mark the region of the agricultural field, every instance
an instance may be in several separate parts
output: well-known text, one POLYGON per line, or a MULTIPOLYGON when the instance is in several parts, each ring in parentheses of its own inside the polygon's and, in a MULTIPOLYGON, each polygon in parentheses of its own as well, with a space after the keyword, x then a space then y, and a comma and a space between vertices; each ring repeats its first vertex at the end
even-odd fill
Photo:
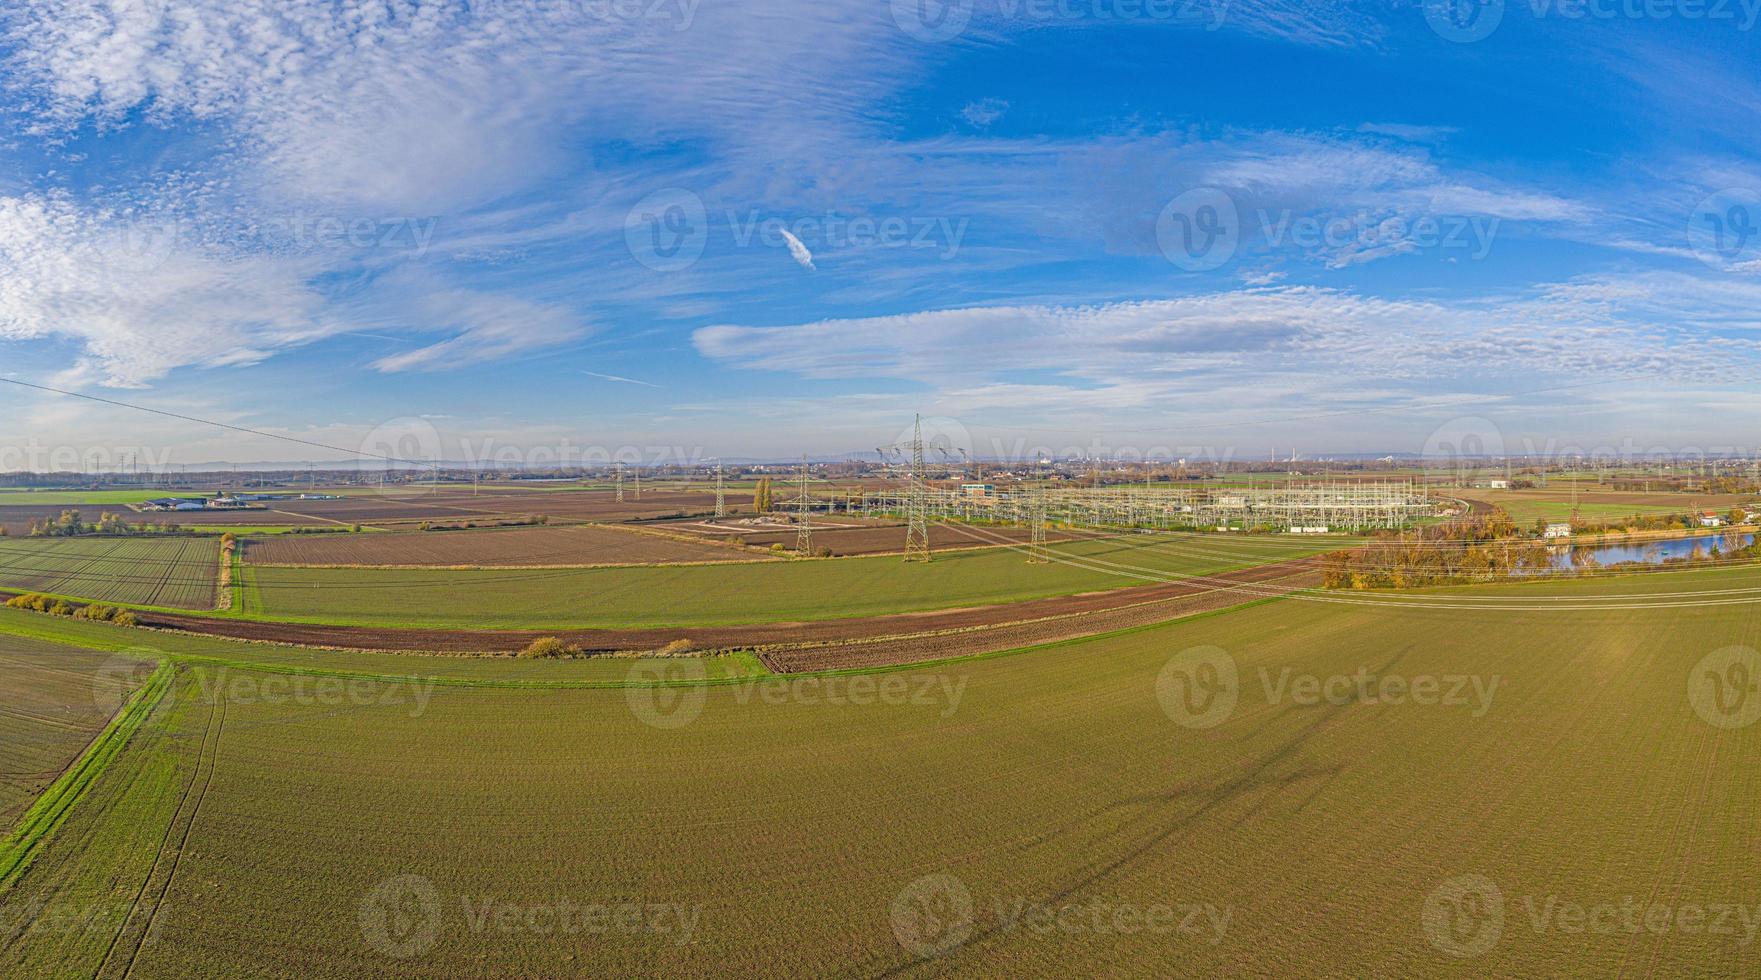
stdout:
POLYGON ((1575 509, 1582 518, 1593 521, 1615 520, 1626 517, 1656 514, 1680 514, 1700 510, 1724 511, 1741 504, 1752 502, 1754 498, 1740 495, 1698 495, 1682 493, 1645 493, 1584 489, 1577 494, 1575 504, 1570 487, 1555 487, 1544 489, 1504 491, 1481 489, 1448 491, 1451 495, 1503 507, 1520 527, 1539 519, 1563 521, 1570 519, 1575 509))
MULTIPOLYGON (((204 676, 190 663, 164 704, 0 902, 60 922, 99 917, 106 927, 0 933, 0 975, 393 977, 612 975, 1146 974, 1303 975, 1750 975, 1761 878, 1761 725, 1743 724, 1699 692, 1707 656, 1732 645, 1761 646, 1761 628, 1745 605, 1488 613, 1435 603, 1396 607, 1290 599, 1116 635, 866 677, 873 688, 786 680, 667 689, 551 690, 438 687, 429 699, 339 706, 268 695, 257 670, 204 676)), ((1738 581, 1727 573, 1674 575, 1683 585, 1738 581)))
POLYGON ((1134 535, 1053 545, 1060 561, 1030 566, 1019 549, 995 548, 944 552, 927 565, 909 565, 892 556, 721 565, 554 570, 321 569, 250 565, 242 570, 233 614, 252 618, 372 626, 559 629, 597 627, 689 626, 859 617, 1009 602, 1145 584, 1175 576, 1202 575, 1313 554, 1350 544, 1343 538, 1254 538, 1194 535, 1134 535))
POLYGON ((0 589, 61 595, 106 602, 194 609, 213 609, 216 599, 220 546, 217 538, 178 536, 146 537, 0 538, 0 589))
POLYGON ((123 704, 125 697, 151 668, 144 664, 134 666, 107 653, 86 651, 9 636, 0 636, 0 837, 4 837, 31 802, 73 761, 123 704))
MULTIPOLYGON (((839 516, 815 516, 812 531, 812 544, 816 553, 823 548, 836 557, 897 553, 903 550, 906 525, 895 521, 869 520, 839 516)), ((711 539, 730 540, 737 538, 750 547, 767 548, 779 544, 790 550, 796 547, 797 531, 793 526, 778 523, 746 524, 735 521, 713 524, 702 521, 682 521, 656 525, 667 530, 697 535, 711 539)), ((955 525, 943 525, 947 529, 941 536, 944 548, 987 547, 1006 542, 1026 544, 1032 536, 1026 528, 1010 526, 969 529, 955 525)), ((1076 535, 1055 529, 1047 529, 1047 542, 1072 540, 1076 535)))
POLYGON ((497 529, 360 534, 279 535, 268 540, 248 540, 243 554, 248 562, 265 565, 418 567, 423 566, 481 566, 530 567, 749 561, 756 556, 742 549, 631 529, 588 525, 564 525, 497 529))

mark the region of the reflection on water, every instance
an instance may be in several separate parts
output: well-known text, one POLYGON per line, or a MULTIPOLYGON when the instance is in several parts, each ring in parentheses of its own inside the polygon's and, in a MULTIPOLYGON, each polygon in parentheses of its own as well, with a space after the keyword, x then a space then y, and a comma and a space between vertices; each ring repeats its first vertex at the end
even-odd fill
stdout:
POLYGON ((1671 560, 1683 560, 1695 557, 1709 557, 1715 547, 1722 554, 1746 547, 1755 541, 1754 534, 1732 532, 1682 538, 1580 545, 1563 545, 1550 550, 1551 567, 1564 570, 1574 566, 1574 553, 1581 564, 1586 557, 1593 558, 1596 565, 1609 566, 1625 562, 1635 562, 1659 565, 1671 560))

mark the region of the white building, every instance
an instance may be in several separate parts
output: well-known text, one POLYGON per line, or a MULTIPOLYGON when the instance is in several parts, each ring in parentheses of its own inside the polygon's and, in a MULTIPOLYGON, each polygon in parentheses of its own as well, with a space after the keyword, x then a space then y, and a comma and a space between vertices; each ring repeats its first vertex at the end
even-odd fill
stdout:
POLYGON ((1569 538, 1572 534, 1572 528, 1570 524, 1565 522, 1554 522, 1547 525, 1542 536, 1547 539, 1569 538))

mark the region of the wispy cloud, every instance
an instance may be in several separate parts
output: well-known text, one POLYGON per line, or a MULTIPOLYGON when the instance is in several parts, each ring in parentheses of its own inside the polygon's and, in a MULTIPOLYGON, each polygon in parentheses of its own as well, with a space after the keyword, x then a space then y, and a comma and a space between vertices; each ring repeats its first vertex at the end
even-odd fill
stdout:
POLYGON ((653 383, 627 377, 616 375, 584 370, 583 374, 604 380, 613 382, 630 384, 653 388, 660 388, 661 386, 653 383))

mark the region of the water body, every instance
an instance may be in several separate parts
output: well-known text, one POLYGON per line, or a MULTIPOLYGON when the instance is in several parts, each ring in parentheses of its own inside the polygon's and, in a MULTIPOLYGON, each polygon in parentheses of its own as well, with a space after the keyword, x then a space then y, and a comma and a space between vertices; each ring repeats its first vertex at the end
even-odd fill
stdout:
POLYGON ((1563 569, 1572 567, 1572 553, 1587 552, 1593 555, 1599 565, 1608 566, 1626 562, 1661 565, 1672 559, 1688 559, 1697 545, 1705 556, 1715 546, 1726 552, 1754 543, 1755 537, 1753 533, 1715 533, 1682 538, 1561 546, 1554 548, 1550 554, 1551 567, 1563 569))

